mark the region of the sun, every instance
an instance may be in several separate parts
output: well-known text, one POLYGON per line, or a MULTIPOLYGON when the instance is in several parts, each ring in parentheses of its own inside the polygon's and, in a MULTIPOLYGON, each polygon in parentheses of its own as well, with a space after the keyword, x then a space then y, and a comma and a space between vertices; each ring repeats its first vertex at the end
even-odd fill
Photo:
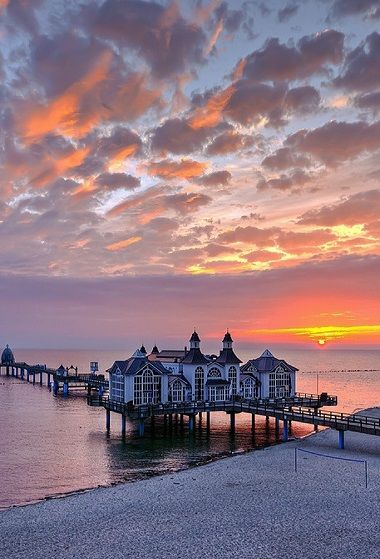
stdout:
POLYGON ((324 339, 320 339, 319 338, 318 343, 320 346, 324 346, 326 344, 326 340, 324 339))

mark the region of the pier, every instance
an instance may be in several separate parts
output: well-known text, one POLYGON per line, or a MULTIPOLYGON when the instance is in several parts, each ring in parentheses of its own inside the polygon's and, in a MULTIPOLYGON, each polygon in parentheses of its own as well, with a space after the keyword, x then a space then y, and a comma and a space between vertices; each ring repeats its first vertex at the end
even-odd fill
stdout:
POLYGON ((0 376, 3 372, 7 376, 11 376, 33 384, 46 385, 56 395, 61 391, 66 397, 69 393, 70 389, 85 389, 87 392, 87 397, 91 395, 93 390, 96 390, 99 396, 103 396, 108 391, 109 385, 108 380, 105 379, 104 375, 86 374, 78 373, 78 369, 72 365, 66 368, 62 366, 57 369, 47 367, 40 364, 32 365, 25 362, 15 362, 11 364, 0 364, 0 376))
POLYGON ((380 419, 367 416, 339 413, 320 410, 322 406, 337 406, 337 396, 304 394, 297 394, 293 397, 272 400, 250 399, 236 399, 228 401, 214 402, 193 402, 154 404, 135 406, 110 400, 106 397, 88 397, 88 404, 92 406, 100 406, 106 409, 106 427, 108 432, 111 427, 111 412, 122 415, 122 433, 125 434, 125 426, 126 418, 138 422, 139 435, 144 436, 144 423, 146 419, 162 416, 172 421, 173 415, 180 416, 182 424, 184 416, 188 417, 188 428, 190 433, 194 431, 195 417, 203 413, 207 413, 207 429, 210 430, 211 412, 226 412, 230 417, 231 432, 235 431, 235 416, 239 413, 251 414, 252 429, 255 430, 255 416, 265 416, 268 423, 270 418, 274 418, 277 431, 282 421, 282 431, 283 441, 288 440, 291 423, 296 422, 314 425, 315 431, 320 426, 329 427, 337 431, 339 448, 344 450, 344 432, 349 431, 372 435, 380 436, 380 419))

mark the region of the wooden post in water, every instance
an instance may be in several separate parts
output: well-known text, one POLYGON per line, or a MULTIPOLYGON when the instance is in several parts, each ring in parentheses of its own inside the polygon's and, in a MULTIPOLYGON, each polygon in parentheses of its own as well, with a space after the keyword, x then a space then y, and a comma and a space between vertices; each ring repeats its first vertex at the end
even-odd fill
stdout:
POLYGON ((109 409, 107 409, 106 412, 106 428, 108 434, 110 432, 111 424, 111 413, 109 409))
POLYGON ((289 421, 285 420, 283 422, 283 440, 284 442, 288 441, 288 422, 289 421))
POLYGON ((121 417, 121 423, 122 437, 125 438, 126 434, 126 418, 125 414, 122 414, 121 417))
POLYGON ((232 434, 236 433, 235 432, 235 412, 231 412, 230 415, 230 429, 232 434))
POLYGON ((139 420, 139 436, 142 437, 144 436, 144 431, 145 427, 144 420, 145 419, 141 418, 139 420))
POLYGON ((255 415, 253 412, 251 415, 251 420, 252 432, 255 433, 255 415))
POLYGON ((206 428, 209 433, 210 430, 210 419, 211 415, 209 411, 206 414, 206 428))
POLYGON ((42 387, 43 380, 42 371, 42 370, 40 372, 40 377, 39 382, 42 387))
POLYGON ((344 450, 345 445, 344 444, 344 430, 338 430, 338 439, 339 449, 340 449, 344 450))

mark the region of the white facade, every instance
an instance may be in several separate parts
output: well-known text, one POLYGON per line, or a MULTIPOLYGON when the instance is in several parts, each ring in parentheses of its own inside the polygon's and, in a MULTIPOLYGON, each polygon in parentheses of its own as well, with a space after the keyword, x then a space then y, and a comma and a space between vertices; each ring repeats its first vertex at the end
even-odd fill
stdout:
POLYGON ((293 396, 295 392, 297 369, 284 361, 276 358, 267 350, 260 356, 243 365, 232 349, 233 342, 229 332, 224 336, 223 347, 218 356, 206 356, 201 352, 199 335, 195 331, 190 340, 190 349, 159 352, 155 345, 151 355, 147 355, 144 347, 134 353, 132 357, 124 361, 116 361, 109 371, 111 400, 137 405, 190 401, 226 401, 232 398, 253 398, 269 399, 293 396))

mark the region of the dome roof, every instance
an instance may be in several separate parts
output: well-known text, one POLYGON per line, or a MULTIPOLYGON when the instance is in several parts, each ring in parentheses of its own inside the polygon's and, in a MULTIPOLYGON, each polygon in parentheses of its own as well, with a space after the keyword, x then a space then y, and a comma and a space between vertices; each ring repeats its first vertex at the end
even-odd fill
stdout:
POLYGON ((5 365, 10 365, 16 362, 12 351, 9 347, 9 345, 7 344, 5 349, 3 350, 1 358, 1 363, 5 365))

